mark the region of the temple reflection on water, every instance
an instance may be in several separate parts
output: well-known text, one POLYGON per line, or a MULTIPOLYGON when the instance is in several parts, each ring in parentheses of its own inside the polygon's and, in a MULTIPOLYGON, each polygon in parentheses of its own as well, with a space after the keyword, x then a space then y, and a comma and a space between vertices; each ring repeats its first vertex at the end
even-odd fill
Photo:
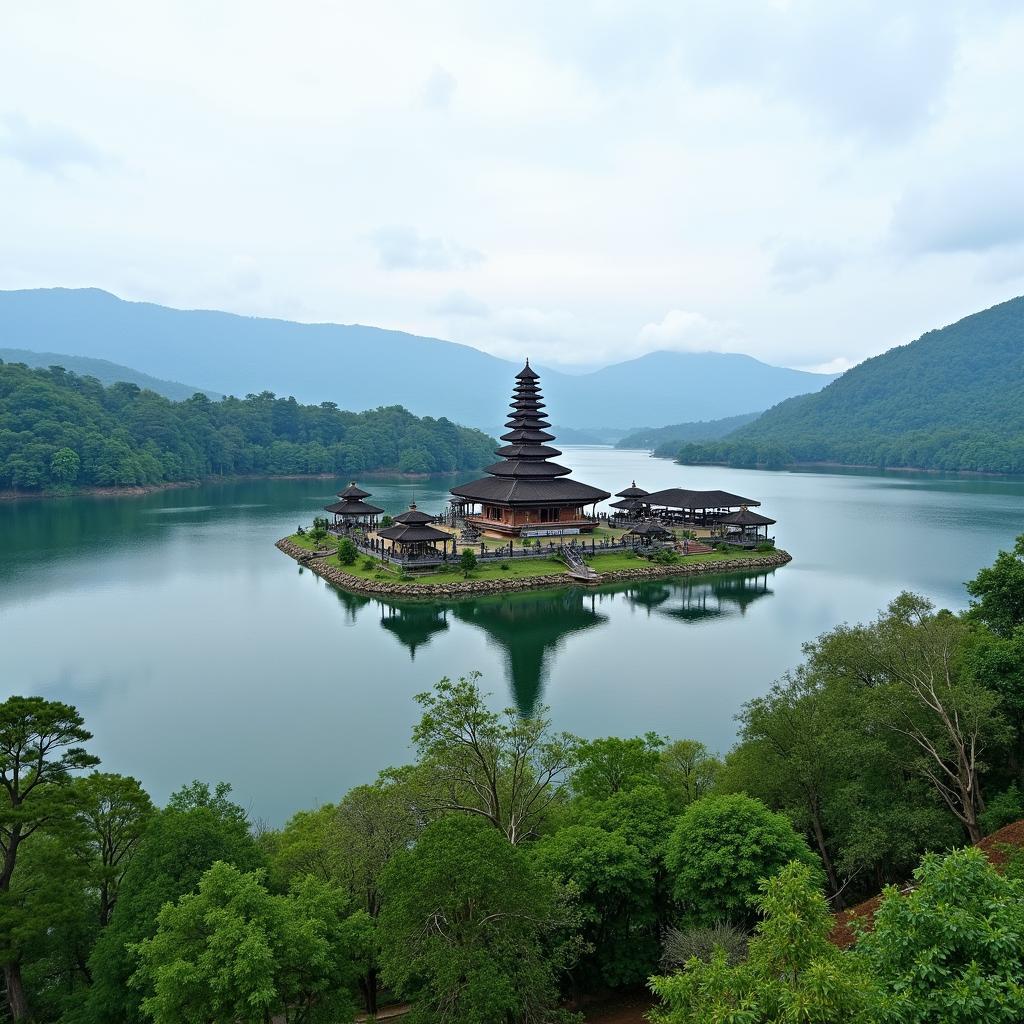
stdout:
POLYGON ((493 595, 442 602, 419 598, 401 600, 364 596, 337 589, 336 594, 352 623, 367 604, 375 607, 381 626, 409 651, 411 659, 458 623, 481 629, 502 652, 506 676, 518 711, 526 716, 536 709, 560 651, 569 637, 600 627, 608 618, 602 607, 622 600, 638 613, 693 623, 745 614, 750 605, 773 594, 769 581, 774 572, 630 582, 594 588, 571 587, 493 595))

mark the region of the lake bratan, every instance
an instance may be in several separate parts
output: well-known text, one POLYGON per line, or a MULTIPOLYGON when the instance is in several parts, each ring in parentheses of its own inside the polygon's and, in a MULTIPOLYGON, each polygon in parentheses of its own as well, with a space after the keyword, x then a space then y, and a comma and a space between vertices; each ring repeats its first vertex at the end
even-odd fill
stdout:
MULTIPOLYGON (((418 712, 412 697, 443 676, 479 670, 496 706, 550 706, 557 725, 585 736, 658 733, 700 739, 723 753, 734 739, 736 710, 800 660, 800 644, 839 623, 868 619, 901 589, 913 589, 950 608, 966 606, 965 582, 1024 530, 1024 481, 948 478, 921 474, 795 473, 683 467, 636 452, 566 447, 564 460, 579 478, 614 492, 627 486, 719 488, 761 499, 763 513, 778 520, 776 540, 795 557, 791 564, 768 574, 720 576, 532 592, 452 602, 388 601, 337 592, 272 547, 275 540, 310 520, 347 480, 259 481, 170 490, 138 498, 0 502, 0 686, 4 694, 32 693, 77 704, 96 738, 90 745, 107 770, 136 774, 158 802, 190 779, 228 780, 254 816, 280 825, 294 810, 333 800, 387 766, 410 760, 409 734, 418 712)), ((429 512, 442 509, 453 481, 360 480, 392 514, 415 500, 429 512)))

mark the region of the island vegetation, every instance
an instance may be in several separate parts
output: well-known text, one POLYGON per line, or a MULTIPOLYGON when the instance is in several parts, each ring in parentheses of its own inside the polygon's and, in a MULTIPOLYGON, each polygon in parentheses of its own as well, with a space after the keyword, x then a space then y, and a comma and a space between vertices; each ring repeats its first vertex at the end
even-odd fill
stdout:
POLYGON ((419 418, 397 405, 358 413, 341 410, 332 402, 309 406, 268 392, 213 401, 201 392, 179 403, 125 381, 105 387, 93 378, 78 376, 59 367, 32 369, 17 363, 0 364, 0 487, 35 493, 84 487, 144 486, 236 475, 266 476, 316 474, 350 475, 376 470, 423 474, 475 469, 489 461, 495 442, 481 431, 461 427, 445 419, 419 418))
POLYGON ((683 443, 709 441, 722 438, 748 423, 753 422, 762 413, 754 412, 718 419, 673 424, 655 428, 647 428, 631 432, 617 441, 614 447, 622 449, 670 449, 673 455, 683 443))
POLYGON ((1023 296, 978 313, 855 366, 822 391, 788 399, 719 440, 684 439, 683 445, 668 443, 655 452, 688 464, 711 463, 774 468, 797 464, 828 463, 874 467, 1005 473, 1024 473, 1024 300, 1023 296))
POLYGON ((821 1024, 1011 1024, 1024 1016, 1024 852, 1003 850, 998 870, 972 842, 1024 816, 1024 535, 968 585, 973 605, 962 615, 935 609, 922 597, 903 593, 868 624, 839 626, 808 644, 801 666, 741 709, 739 742, 721 759, 693 739, 660 736, 583 738, 555 729, 547 713, 497 712, 476 677, 442 681, 420 696, 412 760, 275 829, 253 823, 225 786, 192 782, 158 808, 135 779, 100 771, 83 717, 70 705, 37 697, 11 697, 0 705, 0 958, 11 1019, 68 1024, 243 1024, 341 1022, 395 999, 410 1003, 410 1022, 528 1023, 579 1020, 572 1007, 582 996, 648 985, 658 998, 651 1020, 660 1024, 815 1021, 821 1024), (836 939, 837 911, 886 887, 852 947, 836 939))

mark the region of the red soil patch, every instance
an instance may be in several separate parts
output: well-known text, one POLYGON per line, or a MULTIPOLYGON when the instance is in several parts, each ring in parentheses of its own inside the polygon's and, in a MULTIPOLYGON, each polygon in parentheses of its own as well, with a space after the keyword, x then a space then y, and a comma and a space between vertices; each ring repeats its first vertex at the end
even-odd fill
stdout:
MULTIPOLYGON (((856 937, 852 924, 856 919, 867 930, 871 929, 874 917, 883 897, 879 894, 854 907, 834 915, 835 922, 829 939, 842 950, 854 945, 856 937)), ((1024 819, 1011 824, 982 839, 977 845, 984 853, 991 863, 998 868, 1005 864, 1008 858, 1005 847, 1024 848, 1024 819)), ((902 893, 911 891, 912 886, 901 889, 902 893)))

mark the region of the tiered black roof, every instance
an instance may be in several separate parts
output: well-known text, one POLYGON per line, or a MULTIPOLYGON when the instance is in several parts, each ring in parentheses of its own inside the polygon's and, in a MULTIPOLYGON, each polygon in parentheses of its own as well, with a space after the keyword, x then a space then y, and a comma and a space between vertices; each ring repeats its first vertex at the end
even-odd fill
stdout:
POLYGON ((503 460, 485 468, 490 476, 452 489, 452 494, 475 501, 491 501, 501 504, 588 504, 610 497, 609 493, 576 481, 561 479, 571 473, 570 469, 548 460, 561 454, 559 450, 548 445, 555 437, 545 429, 551 426, 542 411, 545 407, 538 383, 539 375, 531 369, 528 360, 525 366, 517 375, 512 397, 510 417, 506 424, 510 431, 500 436, 507 444, 494 452, 503 460))
POLYGON ((631 486, 616 494, 616 497, 623 498, 637 498, 646 496, 650 493, 642 488, 637 487, 635 480, 633 480, 631 486))
POLYGON ((424 542, 433 542, 452 539, 451 535, 430 525, 435 517, 418 510, 414 501, 408 511, 394 517, 395 525, 378 531, 378 536, 387 539, 401 543, 424 542))
POLYGON ((353 480, 348 487, 337 493, 341 501, 325 506, 325 510, 335 515, 348 516, 369 516, 381 514, 384 510, 378 507, 365 503, 362 499, 370 497, 370 493, 360 489, 353 480))

